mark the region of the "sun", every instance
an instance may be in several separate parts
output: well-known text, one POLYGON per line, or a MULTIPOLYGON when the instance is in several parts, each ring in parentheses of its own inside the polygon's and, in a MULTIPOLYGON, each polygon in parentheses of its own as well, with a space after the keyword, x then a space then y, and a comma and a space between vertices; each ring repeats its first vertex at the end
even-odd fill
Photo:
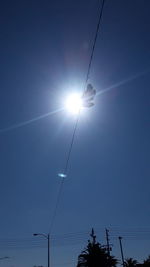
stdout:
POLYGON ((80 110, 82 107, 82 101, 81 94, 77 93, 73 93, 67 97, 66 101, 66 105, 65 105, 67 110, 69 111, 67 112, 74 114, 74 115, 78 114, 80 110))

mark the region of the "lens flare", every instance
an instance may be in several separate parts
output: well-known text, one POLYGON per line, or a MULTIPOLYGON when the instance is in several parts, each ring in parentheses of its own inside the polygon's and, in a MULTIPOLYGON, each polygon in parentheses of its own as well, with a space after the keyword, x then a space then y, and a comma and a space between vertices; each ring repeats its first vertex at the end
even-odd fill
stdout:
POLYGON ((77 93, 74 93, 69 96, 68 97, 66 101, 66 108, 68 111, 69 112, 73 114, 78 114, 80 110, 82 107, 82 100, 81 95, 77 93))
POLYGON ((66 178, 67 176, 67 175, 62 173, 58 173, 58 176, 62 178, 66 178))

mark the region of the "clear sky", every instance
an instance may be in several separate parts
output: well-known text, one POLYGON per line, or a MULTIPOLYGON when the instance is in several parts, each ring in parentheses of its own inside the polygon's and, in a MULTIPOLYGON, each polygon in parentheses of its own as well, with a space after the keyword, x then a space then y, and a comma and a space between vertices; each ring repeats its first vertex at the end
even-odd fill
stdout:
MULTIPOLYGON (((63 106, 66 95, 75 90, 82 92, 98 17, 99 1, 95 0, 54 0, 8 0, 0 2, 0 158, 0 257, 9 256, 9 260, 0 261, 0 266, 7 267, 24 267, 36 265, 47 265, 45 241, 31 235, 35 232, 48 233, 60 182, 57 173, 63 170, 70 141, 75 121, 74 117, 61 110, 63 106), (22 245, 17 245, 18 239, 22 240, 22 245), (39 246, 35 249, 34 242, 39 246)), ((83 233, 79 239, 77 233, 90 232, 92 227, 96 228, 99 241, 104 242, 104 231, 105 227, 112 229, 111 243, 114 244, 112 253, 120 258, 118 235, 123 235, 124 251, 126 257, 132 256, 139 260, 148 257, 150 244, 150 188, 150 118, 150 36, 149 32, 150 18, 150 0, 107 0, 104 9, 102 24, 97 42, 90 75, 90 81, 98 92, 94 107, 81 113, 69 167, 69 174, 65 182, 53 230, 53 236, 73 233, 74 243, 71 238, 59 247, 59 242, 52 244, 52 267, 59 266, 76 266, 77 255, 84 247, 89 236, 83 233)))

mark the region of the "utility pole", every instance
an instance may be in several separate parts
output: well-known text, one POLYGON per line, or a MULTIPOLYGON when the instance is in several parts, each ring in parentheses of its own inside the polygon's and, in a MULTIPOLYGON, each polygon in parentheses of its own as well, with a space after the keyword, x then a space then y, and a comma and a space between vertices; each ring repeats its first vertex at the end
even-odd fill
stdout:
POLYGON ((107 252, 110 257, 110 250, 109 237, 109 230, 107 229, 105 229, 106 234, 107 248, 107 252))
POLYGON ((122 244, 122 237, 121 236, 117 237, 119 238, 120 248, 122 260, 122 263, 123 267, 125 267, 125 263, 124 258, 122 244))
POLYGON ((92 237, 93 241, 93 245, 95 245, 96 241, 96 235, 94 233, 94 229, 92 227, 92 231, 90 236, 92 237))
POLYGON ((50 235, 48 233, 47 237, 48 243, 48 267, 50 267, 50 235))

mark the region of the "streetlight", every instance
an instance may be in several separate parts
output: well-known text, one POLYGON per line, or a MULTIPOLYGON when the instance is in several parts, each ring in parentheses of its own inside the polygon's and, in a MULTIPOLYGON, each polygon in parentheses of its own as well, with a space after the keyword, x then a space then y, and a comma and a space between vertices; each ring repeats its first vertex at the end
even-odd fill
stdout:
POLYGON ((49 250, 50 244, 50 238, 49 234, 38 233, 34 233, 33 236, 42 236, 47 239, 48 243, 48 267, 50 267, 50 248, 49 250))

